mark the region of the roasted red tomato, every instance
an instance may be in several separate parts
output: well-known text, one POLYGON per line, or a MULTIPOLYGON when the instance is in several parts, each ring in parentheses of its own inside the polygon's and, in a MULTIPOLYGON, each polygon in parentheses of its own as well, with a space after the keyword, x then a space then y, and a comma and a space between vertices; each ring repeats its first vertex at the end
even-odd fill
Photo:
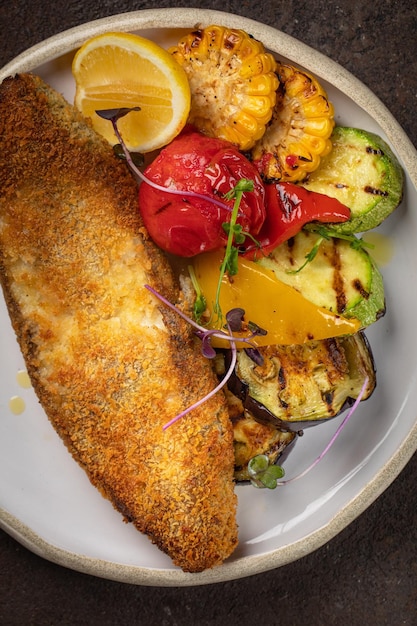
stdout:
POLYGON ((266 218, 264 185, 255 167, 230 143, 220 139, 207 137, 191 129, 187 129, 161 152, 147 168, 144 173, 148 179, 167 189, 166 191, 155 188, 145 182, 140 185, 139 196, 139 205, 144 224, 153 240, 164 250, 178 256, 187 257, 224 247, 227 240, 222 224, 229 221, 233 200, 227 201, 223 197, 243 178, 252 180, 254 184, 253 191, 245 192, 239 207, 238 222, 244 230, 256 238, 266 218), (172 190, 187 191, 188 195, 172 193, 172 190))
POLYGON ((267 216, 257 238, 258 246, 249 240, 243 253, 246 258, 255 259, 260 254, 267 255, 276 247, 294 236, 307 224, 311 222, 331 223, 346 222, 350 217, 350 209, 336 199, 323 194, 310 191, 291 182, 280 182, 265 185, 265 197, 267 216))

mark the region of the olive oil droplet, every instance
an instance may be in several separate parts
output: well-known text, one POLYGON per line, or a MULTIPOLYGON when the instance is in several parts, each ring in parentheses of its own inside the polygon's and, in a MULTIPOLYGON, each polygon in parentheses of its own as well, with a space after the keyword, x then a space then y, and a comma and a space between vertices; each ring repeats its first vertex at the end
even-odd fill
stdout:
POLYGON ((374 248, 369 248, 369 253, 379 267, 386 265, 391 261, 394 251, 393 241, 385 235, 375 232, 368 232, 363 235, 363 240, 367 243, 371 244, 374 248))
POLYGON ((9 407, 13 414, 17 415, 22 414, 26 407, 24 400, 19 396, 14 396, 10 398, 9 403, 9 407))
POLYGON ((31 387, 31 382, 28 374, 27 371, 23 370, 19 370, 17 373, 16 378, 18 385, 23 388, 27 389, 31 387))

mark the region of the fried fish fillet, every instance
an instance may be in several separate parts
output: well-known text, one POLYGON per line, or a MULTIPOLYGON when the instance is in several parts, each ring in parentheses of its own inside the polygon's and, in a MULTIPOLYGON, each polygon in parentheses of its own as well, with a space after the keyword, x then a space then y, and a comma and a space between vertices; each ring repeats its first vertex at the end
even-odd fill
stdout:
POLYGON ((84 468, 94 486, 130 521, 185 571, 198 572, 223 562, 237 545, 236 502, 233 481, 233 433, 223 395, 219 394, 163 431, 163 425, 214 387, 216 383, 210 364, 202 355, 186 323, 144 288, 149 283, 173 302, 187 306, 163 254, 150 241, 142 225, 137 207, 137 185, 125 167, 68 102, 36 76, 24 74, 4 80, 0 88, 0 275, 6 303, 35 390, 48 417, 77 462, 84 468))

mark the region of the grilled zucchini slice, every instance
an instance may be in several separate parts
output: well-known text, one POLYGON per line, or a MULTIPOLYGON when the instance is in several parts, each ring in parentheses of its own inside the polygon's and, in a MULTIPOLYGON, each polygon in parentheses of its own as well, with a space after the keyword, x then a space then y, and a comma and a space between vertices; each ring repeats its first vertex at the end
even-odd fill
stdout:
POLYGON ((385 301, 383 280, 380 272, 370 254, 362 247, 355 247, 348 241, 334 237, 323 239, 313 260, 306 264, 306 258, 319 241, 320 235, 316 233, 302 230, 297 235, 278 247, 267 257, 260 258, 258 263, 274 272, 278 279, 298 290, 307 299, 317 305, 348 318, 358 319, 365 328, 385 314, 385 301))
POLYGON ((343 234, 359 233, 375 228, 394 211, 401 201, 403 193, 404 175, 399 161, 386 142, 377 135, 360 129, 344 127, 336 127, 331 135, 332 149, 329 154, 322 159, 320 166, 301 183, 307 189, 334 197, 351 209, 351 219, 344 223, 335 225, 335 230, 343 234))
POLYGON ((234 393, 240 397, 244 405, 256 419, 259 415, 264 423, 268 420, 278 428, 289 427, 297 431, 302 427, 309 426, 333 417, 352 404, 358 396, 367 377, 368 381, 362 400, 370 397, 376 385, 376 375, 372 353, 368 342, 364 334, 360 332, 346 337, 329 339, 290 346, 267 346, 258 349, 263 357, 263 365, 256 364, 244 350, 238 351, 238 358, 234 377, 231 383, 234 393))

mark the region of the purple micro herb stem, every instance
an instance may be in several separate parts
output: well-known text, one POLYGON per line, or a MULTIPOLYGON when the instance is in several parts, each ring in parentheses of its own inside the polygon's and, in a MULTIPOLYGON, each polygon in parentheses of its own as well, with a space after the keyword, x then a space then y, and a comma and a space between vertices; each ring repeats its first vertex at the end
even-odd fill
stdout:
POLYGON ((367 385, 369 381, 369 377, 366 377, 363 384, 360 392, 354 403, 346 415, 331 439, 327 445, 317 458, 313 461, 311 465, 294 477, 284 481, 278 481, 276 486, 283 486, 288 484, 304 476, 320 462, 325 455, 330 449, 337 438, 355 411, 361 401, 367 385))
POLYGON ((135 165, 118 129, 116 120, 112 119, 113 128, 119 143, 122 148, 127 161, 133 172, 144 182, 150 186, 160 191, 171 193, 175 195, 195 197, 205 201, 208 201, 229 212, 232 212, 232 208, 223 202, 214 198, 196 192, 185 190, 177 190, 179 189, 165 187, 154 182, 144 175, 135 165))

